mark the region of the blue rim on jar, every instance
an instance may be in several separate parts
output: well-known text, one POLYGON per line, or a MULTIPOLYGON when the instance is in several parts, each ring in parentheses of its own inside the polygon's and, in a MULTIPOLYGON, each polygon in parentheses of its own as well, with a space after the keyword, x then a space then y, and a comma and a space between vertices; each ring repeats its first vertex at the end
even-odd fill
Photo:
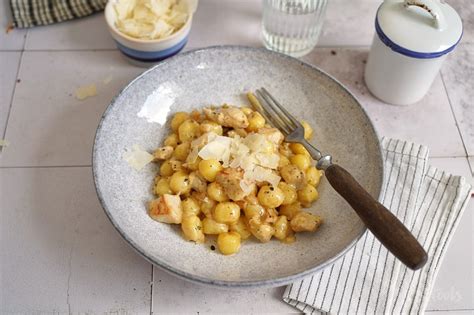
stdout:
POLYGON ((163 38, 150 40, 134 38, 119 31, 115 25, 116 19, 115 11, 113 7, 114 1, 109 1, 106 6, 104 11, 105 19, 112 37, 121 53, 130 60, 140 65, 151 65, 170 57, 180 52, 185 46, 187 42, 192 23, 192 14, 190 14, 186 22, 179 30, 167 37, 163 38))
MULTIPOLYGON (((381 41, 387 46, 396 52, 409 57, 421 59, 426 59, 437 58, 453 51, 462 38, 463 32, 463 27, 461 22, 459 27, 460 33, 456 34, 452 32, 449 39, 447 37, 443 43, 441 41, 437 47, 433 46, 431 50, 425 51, 412 49, 415 48, 401 42, 397 43, 397 40, 391 39, 393 35, 401 31, 393 29, 387 31, 387 27, 394 24, 393 18, 382 23, 382 27, 379 21, 379 16, 384 13, 387 18, 387 13, 391 15, 391 12, 382 12, 382 8, 386 9, 387 6, 395 6, 398 4, 396 0, 391 3, 384 3, 380 5, 377 11, 375 21, 375 27, 376 33, 381 41), (443 44, 446 46, 441 48, 443 44)), ((445 17, 433 10, 433 1, 412 1, 404 1, 403 6, 406 7, 410 6, 417 7, 430 13, 437 22, 436 28, 441 32, 446 30, 445 21, 443 20, 439 22, 437 20, 445 17), (429 3, 430 7, 424 3, 429 3)), ((447 6, 451 11, 452 9, 450 22, 458 16, 451 7, 447 6)), ((451 28, 455 30, 459 28, 455 25, 451 28)))

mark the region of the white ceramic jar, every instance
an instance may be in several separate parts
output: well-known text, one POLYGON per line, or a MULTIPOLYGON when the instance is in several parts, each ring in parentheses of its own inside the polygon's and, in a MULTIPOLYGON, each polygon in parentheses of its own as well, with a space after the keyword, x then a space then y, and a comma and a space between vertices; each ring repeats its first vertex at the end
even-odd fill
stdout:
POLYGON ((435 78, 447 54, 455 48, 462 35, 462 22, 456 11, 448 5, 437 0, 385 0, 380 6, 376 15, 375 24, 376 31, 365 70, 365 83, 373 95, 385 102, 400 105, 407 105, 417 102, 426 94, 435 78))

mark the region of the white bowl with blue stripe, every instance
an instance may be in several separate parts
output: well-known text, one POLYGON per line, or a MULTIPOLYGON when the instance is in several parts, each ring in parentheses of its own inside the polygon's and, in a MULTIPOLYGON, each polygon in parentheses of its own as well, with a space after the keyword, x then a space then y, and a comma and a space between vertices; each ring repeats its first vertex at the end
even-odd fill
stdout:
POLYGON ((183 49, 187 42, 192 23, 192 16, 191 14, 185 24, 176 32, 165 38, 150 40, 138 39, 127 35, 119 31, 116 26, 116 14, 113 5, 115 1, 109 1, 106 6, 105 11, 105 18, 110 32, 119 49, 132 63, 147 67, 155 64, 176 54, 183 49))

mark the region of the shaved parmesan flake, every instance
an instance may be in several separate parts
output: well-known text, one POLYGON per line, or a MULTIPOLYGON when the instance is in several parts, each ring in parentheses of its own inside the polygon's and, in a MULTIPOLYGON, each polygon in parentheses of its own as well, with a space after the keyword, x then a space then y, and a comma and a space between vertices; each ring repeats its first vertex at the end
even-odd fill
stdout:
POLYGON ((254 187, 254 183, 251 181, 244 179, 240 181, 240 186, 242 190, 245 194, 246 196, 250 194, 252 191, 254 187))
POLYGON ((258 161, 258 164, 264 167, 270 168, 273 169, 277 169, 279 163, 280 157, 278 154, 274 153, 256 153, 255 156, 258 161))
POLYGON ((267 141, 264 135, 258 134, 253 133, 246 136, 243 142, 251 151, 256 152, 260 152, 261 148, 265 146, 266 141, 267 141))
POLYGON ((230 155, 230 147, 232 142, 232 138, 221 136, 216 135, 215 139, 209 142, 200 150, 198 155, 204 160, 215 159, 223 162, 224 166, 228 166, 230 155))
POLYGON ((216 133, 212 132, 209 132, 202 135, 196 139, 191 142, 191 146, 193 147, 196 146, 200 148, 201 148, 206 144, 209 142, 214 140, 218 136, 216 133))
POLYGON ((89 85, 83 86, 76 89, 75 94, 76 98, 79 100, 83 100, 89 97, 96 96, 97 94, 97 89, 95 84, 91 84, 89 85))
POLYGON ((253 181, 258 182, 265 182, 265 181, 269 183, 273 186, 275 187, 279 184, 281 177, 277 175, 271 170, 257 165, 252 171, 246 171, 244 175, 244 179, 253 181))
POLYGON ((252 171, 256 164, 257 166, 257 161, 254 155, 249 155, 242 157, 242 162, 241 160, 240 167, 245 171, 252 171))
POLYGON ((0 139, 0 147, 6 147, 10 145, 10 142, 9 141, 4 139, 0 139))
POLYGON ((200 150, 210 141, 215 140, 218 135, 213 132, 209 132, 202 135, 196 139, 191 142, 191 150, 186 160, 187 163, 192 163, 196 162, 200 150))
POLYGON ((199 148, 197 147, 193 147, 188 155, 188 157, 186 159, 186 163, 191 163, 189 164, 195 163, 198 158, 199 148))
POLYGON ((142 169, 154 159, 153 155, 149 153, 140 147, 139 145, 135 144, 133 146, 131 151, 128 151, 123 155, 123 159, 132 167, 136 170, 138 171, 142 169))

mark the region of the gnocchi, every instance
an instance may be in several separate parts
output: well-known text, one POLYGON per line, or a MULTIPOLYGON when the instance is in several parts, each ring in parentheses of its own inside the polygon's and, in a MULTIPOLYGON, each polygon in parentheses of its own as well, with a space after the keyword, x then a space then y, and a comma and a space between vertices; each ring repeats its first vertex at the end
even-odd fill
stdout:
POLYGON ((226 232, 218 235, 217 242, 218 247, 221 253, 225 255, 230 255, 238 252, 240 248, 241 244, 241 235, 236 232, 226 232))
MULTIPOLYGON (((157 221, 173 224, 180 224, 184 239, 198 243, 204 243, 207 237, 217 237, 217 247, 222 254, 231 255, 240 251, 241 242, 253 236, 264 244, 274 238, 287 245, 296 240, 295 232, 315 232, 322 222, 321 218, 301 209, 310 207, 319 197, 317 189, 323 175, 315 166, 307 150, 300 143, 285 143, 283 134, 277 129, 272 127, 261 114, 250 107, 237 107, 224 104, 222 107, 208 107, 201 111, 195 110, 191 113, 177 112, 172 118, 170 124, 172 132, 164 139, 163 144, 154 151, 154 162, 160 163, 158 175, 154 178, 153 193, 158 197, 149 203, 148 210, 150 217, 157 221)), ((305 139, 309 140, 313 135, 313 128, 303 120, 305 139)), ((258 101, 251 93, 247 95, 253 108, 258 108, 258 101)))

